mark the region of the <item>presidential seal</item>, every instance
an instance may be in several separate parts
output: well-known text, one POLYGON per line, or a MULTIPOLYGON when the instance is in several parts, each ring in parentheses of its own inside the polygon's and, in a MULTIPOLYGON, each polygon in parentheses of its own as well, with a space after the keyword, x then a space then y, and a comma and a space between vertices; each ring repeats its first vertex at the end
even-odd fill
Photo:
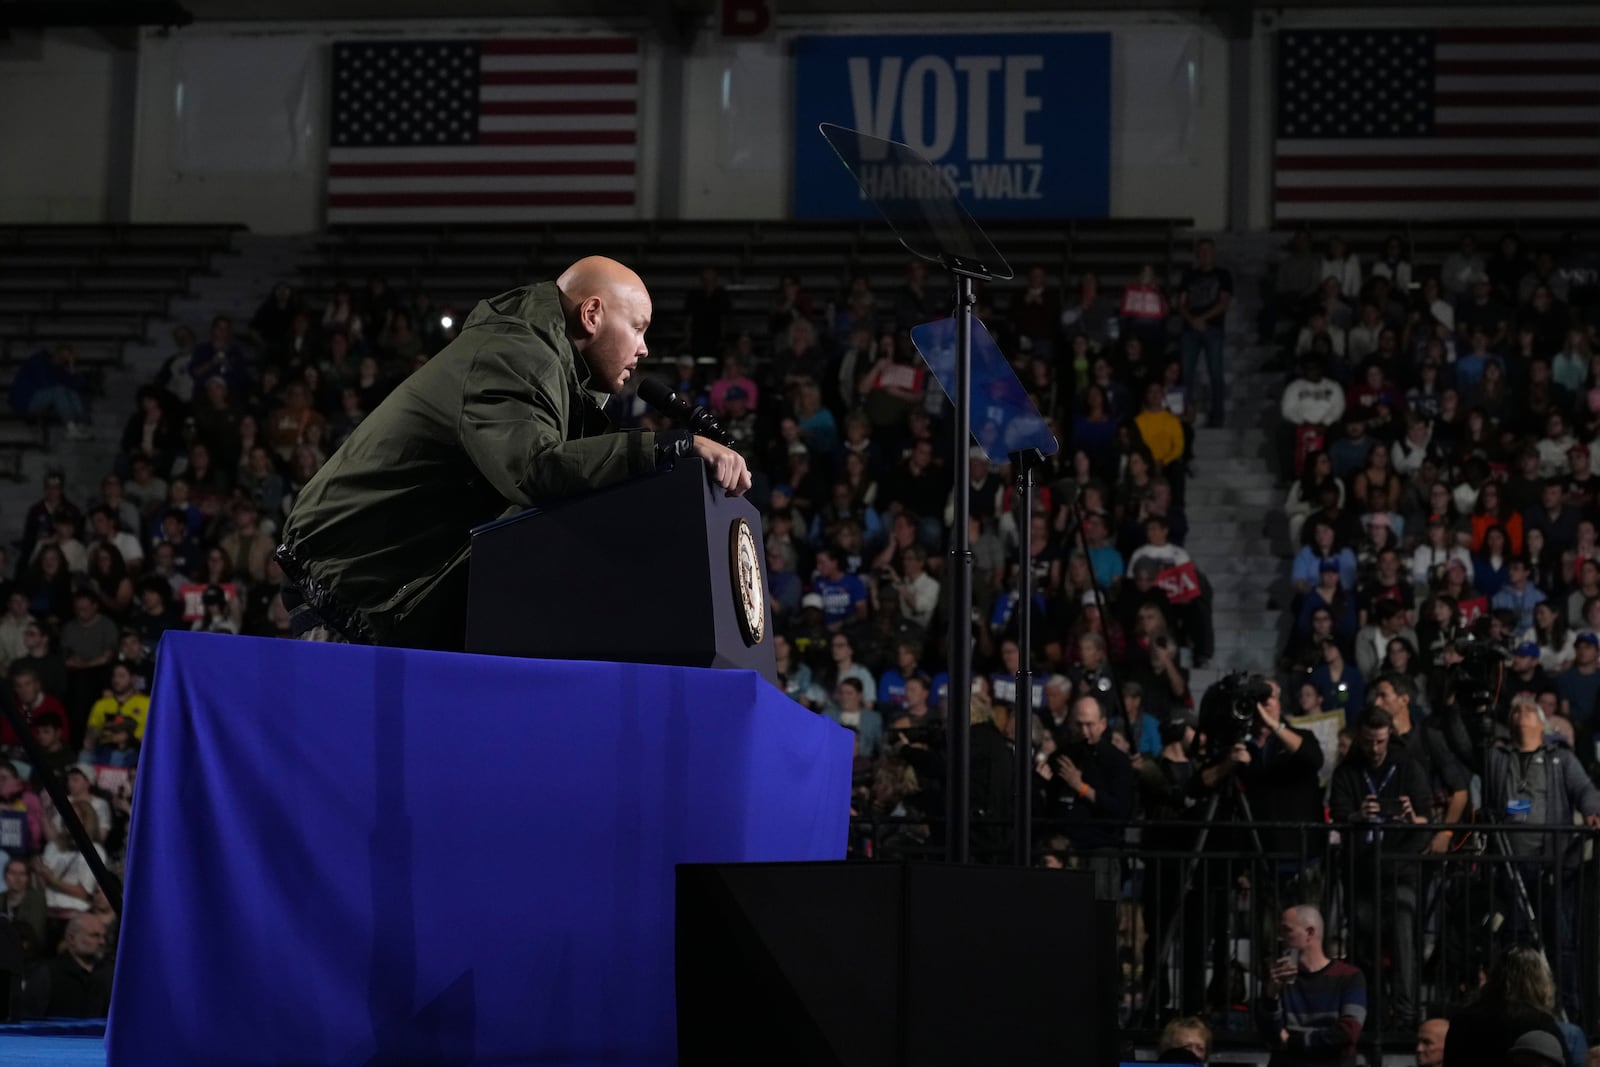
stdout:
POLYGON ((764 581, 760 557, 753 532, 747 521, 742 517, 734 520, 730 532, 730 563, 735 612, 747 646, 758 644, 764 639, 765 605, 764 581))

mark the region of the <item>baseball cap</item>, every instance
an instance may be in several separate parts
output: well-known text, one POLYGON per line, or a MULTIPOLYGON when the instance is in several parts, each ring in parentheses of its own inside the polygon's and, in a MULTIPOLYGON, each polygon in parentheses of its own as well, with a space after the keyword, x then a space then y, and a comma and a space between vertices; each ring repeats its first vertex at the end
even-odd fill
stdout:
POLYGON ((1100 606, 1102 602, 1102 598, 1098 596, 1096 591, 1091 589, 1083 593, 1080 599, 1081 605, 1086 606, 1100 606))
POLYGON ((1438 322, 1450 329, 1455 329, 1455 315, 1454 308, 1444 300, 1440 299, 1434 301, 1430 306, 1430 314, 1438 322))
POLYGON ((1319 573, 1338 572, 1342 569, 1338 560, 1334 558, 1323 558, 1319 564, 1319 573))
POLYGON ((820 610, 824 609, 824 601, 820 594, 812 593, 804 595, 801 602, 802 609, 813 608, 820 610))
POLYGON ((1514 651, 1516 655, 1520 656, 1537 657, 1540 653, 1539 645, 1535 642, 1530 641, 1526 641, 1517 645, 1514 651))
POLYGON ((1575 644, 1588 644, 1596 647, 1600 647, 1600 638, 1595 633, 1586 631, 1578 634, 1575 638, 1575 644))
POLYGON ((88 780, 93 781, 93 776, 89 773, 89 769, 80 764, 73 764, 65 769, 64 776, 70 776, 74 774, 82 775, 88 780))
POLYGON ((1560 1041, 1553 1035, 1541 1030, 1533 1030, 1522 1034, 1509 1049, 1510 1053, 1524 1053, 1553 1065, 1561 1065, 1566 1063, 1565 1052, 1560 1041))
POLYGON ((788 448, 788 454, 791 456, 809 456, 810 452, 809 448, 802 442, 797 441, 790 444, 788 448))
POLYGON ((120 728, 133 728, 133 722, 128 716, 118 713, 110 716, 105 720, 104 729, 120 728))

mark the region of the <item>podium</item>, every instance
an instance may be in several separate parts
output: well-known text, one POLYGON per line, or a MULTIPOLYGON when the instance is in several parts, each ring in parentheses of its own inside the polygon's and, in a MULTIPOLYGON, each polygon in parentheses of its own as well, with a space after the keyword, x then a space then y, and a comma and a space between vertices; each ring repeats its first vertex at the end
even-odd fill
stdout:
POLYGON ((336 1066, 677 1063, 674 982, 675 864, 842 859, 847 835, 852 736, 745 671, 526 659, 173 632, 163 639, 133 810, 125 900, 107 1045, 110 1067, 232 1067, 251 1063, 336 1066))
POLYGON ((546 508, 536 508, 479 528, 473 532, 466 642, 468 652, 569 660, 597 660, 753 670, 778 686, 764 572, 765 557, 760 516, 748 499, 728 496, 709 482, 701 459, 680 459, 672 471, 637 479, 546 508))

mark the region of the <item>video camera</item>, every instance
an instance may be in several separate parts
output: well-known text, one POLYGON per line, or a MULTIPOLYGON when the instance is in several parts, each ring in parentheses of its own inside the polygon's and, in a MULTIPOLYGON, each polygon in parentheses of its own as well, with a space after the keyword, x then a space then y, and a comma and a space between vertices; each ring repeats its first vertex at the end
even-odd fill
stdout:
POLYGON ((1500 644, 1466 634, 1458 638, 1451 647, 1460 660, 1450 670, 1446 680, 1449 694, 1476 748, 1481 752, 1493 742, 1506 670, 1511 658, 1510 650, 1500 644))
POLYGON ((1260 704, 1271 698, 1271 683, 1263 676, 1239 671, 1226 675, 1207 690, 1200 703, 1197 731, 1205 737, 1206 759, 1213 760, 1224 758, 1234 747, 1248 740, 1260 704))

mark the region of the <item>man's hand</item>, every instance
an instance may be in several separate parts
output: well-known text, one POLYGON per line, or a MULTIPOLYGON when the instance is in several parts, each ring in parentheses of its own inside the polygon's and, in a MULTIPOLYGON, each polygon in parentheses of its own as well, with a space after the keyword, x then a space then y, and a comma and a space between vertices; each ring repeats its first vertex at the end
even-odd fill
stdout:
POLYGON ((1269 709, 1269 703, 1257 703, 1257 718, 1275 734, 1282 722, 1281 714, 1274 714, 1269 709))
POLYGON ((1587 827, 1600 829, 1600 814, 1586 815, 1584 821, 1587 827))
POLYGON ((1453 838, 1452 830, 1440 830, 1432 836, 1425 850, 1426 854, 1443 855, 1449 852, 1453 838))
POLYGON ((1057 756, 1056 762, 1063 781, 1068 788, 1076 792, 1083 786, 1083 774, 1066 755, 1057 756))
POLYGON ((709 477, 731 496, 742 495, 751 488, 752 480, 745 459, 735 451, 705 437, 696 435, 693 439, 694 453, 706 461, 709 477))
POLYGON ((1381 817, 1381 805, 1376 795, 1368 794, 1363 801, 1360 810, 1363 817, 1367 819, 1372 819, 1381 817))
POLYGON ((1249 765, 1252 761, 1252 756, 1246 744, 1241 743, 1234 745, 1230 753, 1230 757, 1231 761, 1241 766, 1249 765))

